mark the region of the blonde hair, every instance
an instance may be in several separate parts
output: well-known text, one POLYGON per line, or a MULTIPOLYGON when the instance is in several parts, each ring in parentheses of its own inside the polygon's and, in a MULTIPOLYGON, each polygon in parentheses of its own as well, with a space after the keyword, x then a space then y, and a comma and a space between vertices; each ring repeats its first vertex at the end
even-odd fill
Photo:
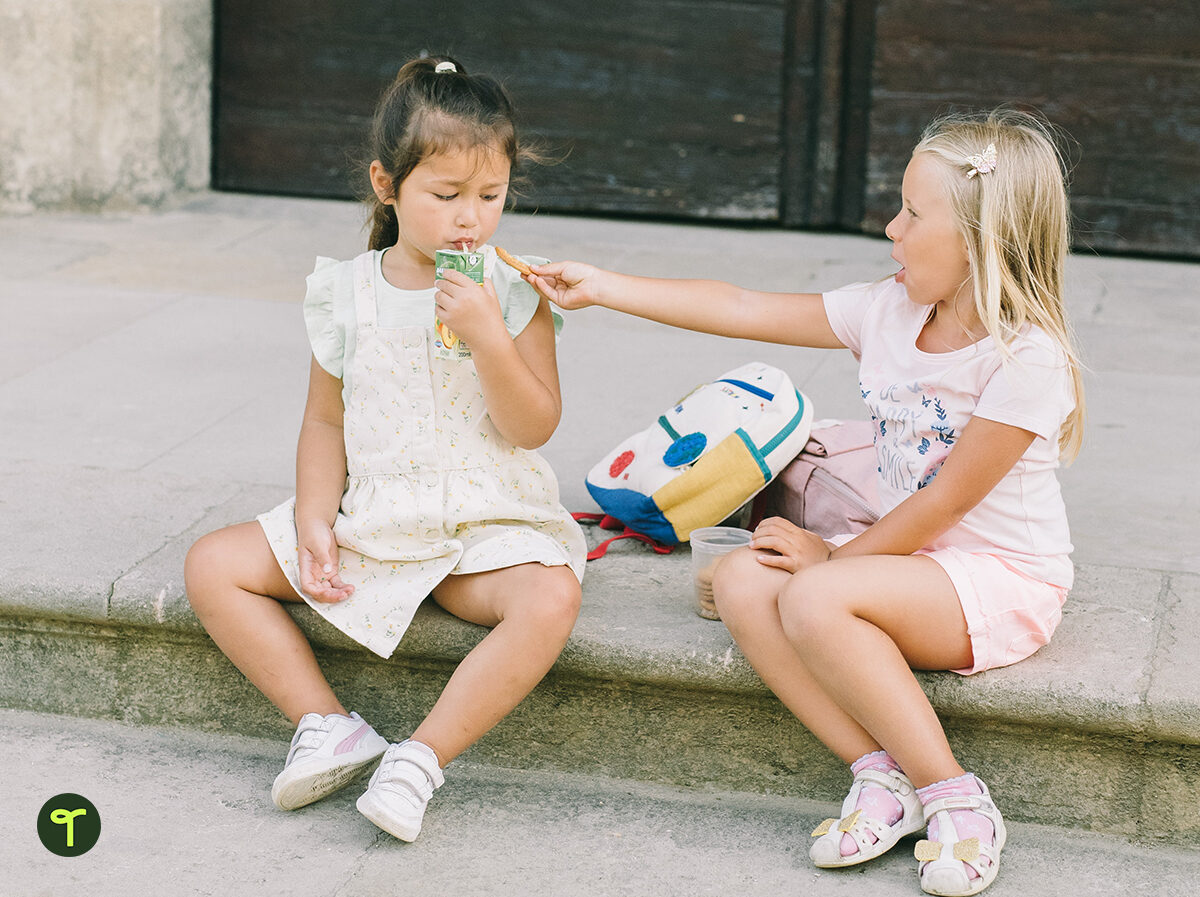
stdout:
POLYGON ((1064 265, 1069 251, 1069 220, 1065 167, 1049 124, 1034 115, 1003 108, 979 115, 948 115, 929 124, 912 154, 927 154, 943 163, 944 180, 958 227, 967 247, 977 314, 998 346, 1011 357, 1008 345, 1028 324, 1037 325, 1060 346, 1066 358, 1074 388, 1075 407, 1062 425, 1058 448, 1064 461, 1074 460, 1081 446, 1085 411, 1080 360, 1063 302, 1064 265), (968 175, 976 165, 968 158, 982 153, 994 144, 996 160, 994 170, 968 175))

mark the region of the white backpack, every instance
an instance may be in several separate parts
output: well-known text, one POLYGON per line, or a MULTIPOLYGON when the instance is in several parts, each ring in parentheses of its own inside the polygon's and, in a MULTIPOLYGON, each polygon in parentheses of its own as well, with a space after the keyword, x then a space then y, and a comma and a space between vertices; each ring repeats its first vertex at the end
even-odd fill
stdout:
POLYGON ((586 477, 586 487, 605 513, 635 531, 666 545, 687 541, 692 530, 722 522, 761 490, 806 446, 813 416, 811 403, 779 369, 754 361, 697 388, 664 412, 653 425, 623 441, 596 464, 586 477))

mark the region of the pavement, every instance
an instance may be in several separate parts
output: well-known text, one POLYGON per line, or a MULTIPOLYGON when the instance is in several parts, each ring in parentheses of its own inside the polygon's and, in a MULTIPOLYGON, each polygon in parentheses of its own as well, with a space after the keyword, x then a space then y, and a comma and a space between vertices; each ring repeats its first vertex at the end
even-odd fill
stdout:
MULTIPOLYGON (((597 894, 758 893, 918 893, 904 850, 864 871, 820 875, 808 866, 795 834, 830 811, 823 785, 807 799, 775 783, 804 775, 808 754, 776 755, 774 729, 730 753, 706 732, 738 718, 712 695, 761 696, 764 691, 719 625, 699 620, 688 608, 685 554, 662 559, 622 546, 587 574, 584 614, 559 668, 590 680, 661 684, 703 695, 703 704, 673 710, 692 776, 671 769, 670 731, 653 741, 649 719, 609 712, 605 724, 656 757, 592 763, 612 745, 589 741, 552 769, 508 746, 469 754, 423 839, 410 848, 380 840, 354 813, 349 795, 285 817, 264 799, 281 757, 279 720, 233 691, 227 672, 206 692, 211 660, 179 660, 203 640, 182 596, 181 554, 199 533, 265 509, 290 494, 309 355, 299 304, 315 255, 350 258, 366 244, 356 203, 207 193, 164 212, 100 216, 55 213, 0 220, 0 690, 0 745, 11 767, 0 788, 0 868, 19 871, 0 883, 0 897, 77 892, 115 895, 153 886, 165 894, 254 893, 374 894, 410 887, 422 893, 592 892, 597 894), (57 859, 32 840, 32 820, 44 800, 69 790, 97 799, 106 825, 99 847, 80 858, 57 859)), ((1061 474, 1081 578, 1056 641, 1023 665, 965 680, 937 675, 923 679, 940 714, 993 721, 1018 746, 1030 725, 1070 730, 1073 740, 1047 740, 1029 769, 1024 817, 1054 824, 1019 823, 993 894, 1177 894, 1198 873, 1200 741, 1200 480, 1193 472, 1200 434, 1188 409, 1200 386, 1200 263, 1078 254, 1070 258, 1068 300, 1087 366, 1088 421, 1083 456, 1061 474), (1075 813, 1045 774, 1112 751, 1146 760, 1123 779, 1077 767, 1140 822, 1075 813), (1177 847, 1151 846, 1164 824, 1177 847)), ((582 480, 598 456, 698 384, 753 358, 786 368, 823 418, 862 415, 850 354, 765 345, 678 331, 600 309, 568 313, 559 353, 565 414, 545 449, 570 510, 593 510, 582 480)), ((748 228, 508 213, 494 241, 514 252, 581 259, 632 273, 719 278, 762 289, 818 291, 890 273, 889 243, 877 238, 748 228)), ((427 615, 400 646, 419 661, 461 657, 470 635, 427 615)), ((1003 767, 1016 782, 1023 758, 1015 747, 1003 767)), ((342 651, 334 636, 312 629, 310 636, 342 651)), ((570 703, 551 690, 538 707, 570 703)))
MULTIPOLYGON (((816 870, 807 859, 807 833, 834 805, 736 792, 674 788, 595 776, 506 769, 456 761, 430 805, 421 835, 409 845, 376 830, 353 806, 362 786, 354 786, 307 808, 285 814, 270 803, 269 789, 285 748, 278 741, 0 710, 0 748, 7 760, 1 792, 7 819, 0 843, 0 894, 25 897, 162 895, 372 897, 395 894, 668 897, 751 895, 755 897, 918 897, 912 837, 869 865, 842 870, 816 870), (101 813, 100 836, 92 850, 78 857, 59 857, 41 847, 32 821, 55 789, 85 794, 101 813)), ((1131 844, 1121 837, 1015 822, 990 897, 1040 897, 1046 895, 1191 896, 1200 877, 1200 853, 1179 848, 1131 844)))

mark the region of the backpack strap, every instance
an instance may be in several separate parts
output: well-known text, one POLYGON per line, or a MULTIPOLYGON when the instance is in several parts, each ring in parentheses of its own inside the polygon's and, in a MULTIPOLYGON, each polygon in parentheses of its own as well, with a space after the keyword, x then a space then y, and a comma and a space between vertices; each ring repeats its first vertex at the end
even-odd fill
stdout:
POLYGON ((587 554, 587 561, 595 560, 604 557, 611 543, 622 539, 632 538, 649 545, 656 554, 669 554, 674 550, 674 546, 663 544, 644 534, 636 532, 617 519, 603 513, 575 512, 571 515, 577 522, 598 524, 601 529, 610 530, 622 530, 618 534, 607 539, 600 543, 587 554))

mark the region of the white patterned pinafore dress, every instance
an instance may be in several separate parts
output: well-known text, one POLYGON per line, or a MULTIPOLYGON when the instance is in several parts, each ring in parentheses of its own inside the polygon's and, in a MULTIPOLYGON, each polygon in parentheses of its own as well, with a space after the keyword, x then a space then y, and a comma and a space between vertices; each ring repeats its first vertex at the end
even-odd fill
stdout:
POLYGON ((344 420, 348 478, 333 532, 340 547, 340 575, 356 589, 348 600, 331 605, 313 600, 300 590, 294 498, 258 517, 278 562, 297 594, 333 625, 383 658, 391 655, 421 602, 446 575, 482 572, 534 561, 549 566, 568 565, 582 582, 587 546, 579 526, 560 504, 556 477, 539 453, 514 446, 501 435, 488 416, 473 360, 440 358, 433 350, 433 312, 430 308, 428 326, 379 327, 372 252, 362 254, 353 261, 356 347, 344 420))

